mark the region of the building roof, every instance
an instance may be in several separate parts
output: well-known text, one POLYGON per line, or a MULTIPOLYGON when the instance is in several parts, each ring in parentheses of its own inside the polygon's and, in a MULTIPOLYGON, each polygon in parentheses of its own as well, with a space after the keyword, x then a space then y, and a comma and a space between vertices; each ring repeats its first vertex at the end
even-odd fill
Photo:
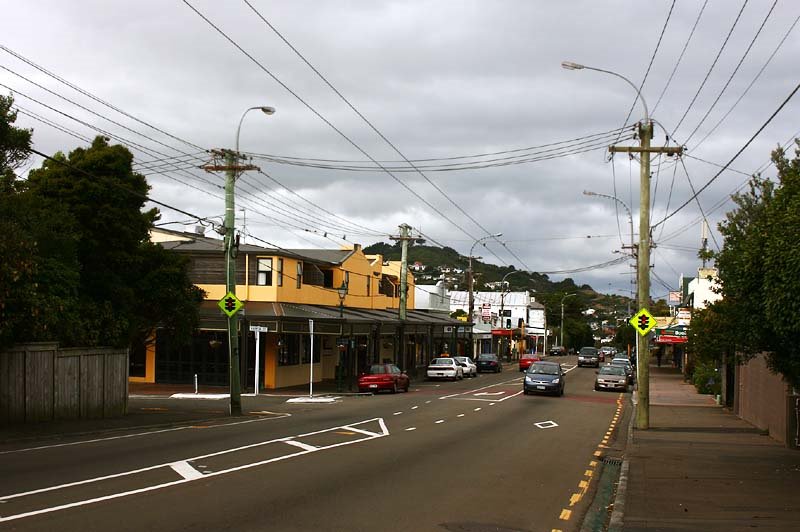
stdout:
MULTIPOLYGON (((224 243, 222 239, 210 237, 196 233, 182 232, 161 228, 157 228, 153 230, 163 234, 158 242, 163 247, 169 250, 193 252, 217 252, 222 253, 224 249, 224 243), (170 235, 174 236, 176 240, 162 240, 170 235)), ((293 249, 273 248, 241 243, 238 251, 251 253, 277 255, 298 258, 312 262, 339 265, 355 252, 351 249, 340 250, 322 249, 293 249)))
MULTIPOLYGON (((535 309, 545 309, 541 303, 531 301, 529 292, 523 291, 521 292, 506 292, 504 296, 502 292, 473 292, 474 304, 477 308, 486 303, 496 306, 523 306, 535 309)), ((469 296, 469 291, 450 291, 451 305, 458 306, 468 306, 469 296)))

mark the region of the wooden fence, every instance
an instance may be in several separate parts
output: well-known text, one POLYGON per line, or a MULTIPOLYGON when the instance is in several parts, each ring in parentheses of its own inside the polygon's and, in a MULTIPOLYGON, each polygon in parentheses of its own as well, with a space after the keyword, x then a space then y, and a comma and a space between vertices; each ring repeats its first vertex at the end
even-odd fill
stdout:
POLYGON ((57 344, 41 342, 17 345, 0 353, 0 424, 82 418, 100 418, 120 416, 127 412, 128 390, 128 350, 111 348, 59 348, 57 344))

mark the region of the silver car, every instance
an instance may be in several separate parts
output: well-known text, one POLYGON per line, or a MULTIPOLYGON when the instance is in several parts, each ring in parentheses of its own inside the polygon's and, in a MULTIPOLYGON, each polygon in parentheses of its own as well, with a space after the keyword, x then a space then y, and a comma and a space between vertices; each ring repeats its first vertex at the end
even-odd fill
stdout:
POLYGON ((628 375, 624 367, 615 365, 607 365, 601 367, 597 372, 594 387, 595 391, 605 390, 609 390, 627 391, 628 381, 628 375))

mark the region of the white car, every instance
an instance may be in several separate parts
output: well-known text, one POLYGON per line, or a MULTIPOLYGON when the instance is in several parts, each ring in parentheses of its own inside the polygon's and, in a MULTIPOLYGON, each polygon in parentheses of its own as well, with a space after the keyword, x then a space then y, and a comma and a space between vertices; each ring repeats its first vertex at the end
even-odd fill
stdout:
POLYGON ((449 378, 453 380, 463 379, 463 368, 458 364, 454 358, 441 357, 431 361, 427 368, 427 378, 432 379, 438 379, 449 378))
POLYGON ((457 362, 462 366, 462 372, 465 377, 477 377, 477 365, 468 357, 457 356, 459 357, 454 357, 457 362))

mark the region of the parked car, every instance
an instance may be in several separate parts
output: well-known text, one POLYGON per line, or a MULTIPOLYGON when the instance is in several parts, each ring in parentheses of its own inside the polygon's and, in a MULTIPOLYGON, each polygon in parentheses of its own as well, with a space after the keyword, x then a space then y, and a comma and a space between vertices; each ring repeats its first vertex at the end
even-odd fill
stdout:
POLYGON ((428 366, 426 375, 428 379, 449 378, 455 381, 463 378, 463 369, 454 358, 446 357, 435 358, 428 366))
POLYGON ((632 385, 635 381, 635 372, 633 367, 628 359, 623 357, 619 357, 617 358, 613 358, 610 363, 611 365, 624 367, 628 376, 628 383, 632 385))
POLYGON ((462 371, 465 377, 477 377, 477 365, 468 357, 458 356, 454 359, 462 366, 462 371))
POLYGON ((537 354, 531 353, 523 353, 519 360, 519 371, 525 371, 535 362, 541 361, 541 357, 537 354))
POLYGON ((566 349, 562 346, 552 346, 549 350, 549 355, 554 356, 558 356, 565 355, 567 354, 566 349))
POLYGON ((599 363, 600 361, 599 356, 598 349, 593 347, 582 347, 578 354, 578 366, 590 366, 599 367, 599 363))
POLYGON ((478 356, 477 363, 477 370, 479 373, 484 372, 493 372, 498 373, 502 371, 502 365, 497 355, 493 354, 482 354, 478 356))
POLYGON ((599 353, 600 361, 604 361, 612 358, 616 351, 613 347, 608 346, 604 346, 599 349, 599 353))
POLYGON ((627 391, 628 381, 628 375, 623 367, 609 364, 602 367, 597 371, 594 388, 597 391, 610 389, 612 390, 627 391))
POLYGON ((523 385, 523 393, 526 395, 533 393, 546 393, 556 395, 563 395, 564 391, 566 374, 559 363, 546 361, 537 361, 530 366, 525 373, 523 385))
POLYGON ((395 394, 398 390, 409 391, 410 380, 407 374, 403 372, 394 364, 372 364, 359 376, 358 381, 359 392, 376 392, 382 390, 387 390, 395 394))

